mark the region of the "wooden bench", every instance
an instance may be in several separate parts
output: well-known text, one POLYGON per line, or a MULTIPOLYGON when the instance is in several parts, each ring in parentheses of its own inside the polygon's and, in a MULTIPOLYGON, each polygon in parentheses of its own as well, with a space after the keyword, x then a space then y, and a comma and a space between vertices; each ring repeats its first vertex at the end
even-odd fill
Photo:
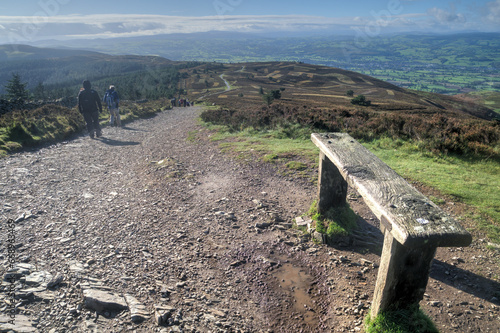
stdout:
POLYGON ((318 211, 323 213, 336 206, 346 205, 347 185, 354 187, 375 215, 379 218, 381 229, 384 234, 384 241, 380 265, 371 308, 371 316, 375 317, 380 312, 410 307, 419 303, 422 299, 427 285, 431 263, 436 251, 437 247, 454 247, 468 246, 472 240, 471 235, 455 221, 372 153, 346 133, 314 134, 310 138, 320 150, 318 211))

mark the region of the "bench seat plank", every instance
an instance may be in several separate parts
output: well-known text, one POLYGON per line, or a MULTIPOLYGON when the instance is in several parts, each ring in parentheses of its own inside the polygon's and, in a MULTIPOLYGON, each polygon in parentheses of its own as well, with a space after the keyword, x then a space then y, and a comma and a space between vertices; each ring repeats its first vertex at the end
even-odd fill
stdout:
POLYGON ((311 136, 312 140, 321 151, 337 168, 349 185, 355 188, 384 226, 401 245, 410 247, 431 246, 468 246, 472 240, 471 235, 458 223, 412 186, 381 160, 346 133, 327 133, 323 134, 313 133, 311 136))

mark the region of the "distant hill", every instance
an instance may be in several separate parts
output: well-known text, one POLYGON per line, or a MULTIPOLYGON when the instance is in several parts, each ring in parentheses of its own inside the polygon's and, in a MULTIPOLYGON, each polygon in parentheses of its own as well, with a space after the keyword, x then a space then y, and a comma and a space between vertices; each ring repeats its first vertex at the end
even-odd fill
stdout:
POLYGON ((231 63, 269 61, 295 61, 341 68, 367 74, 403 87, 419 90, 449 94, 466 93, 472 91, 500 91, 500 33, 467 33, 442 35, 430 34, 383 35, 375 36, 338 36, 276 37, 239 33, 210 32, 204 33, 162 35, 140 37, 63 41, 38 42, 38 45, 48 47, 70 47, 115 54, 156 55, 178 61, 198 61, 231 63))
POLYGON ((74 95, 77 91, 75 85, 79 85, 85 79, 97 80, 147 71, 153 72, 160 68, 177 64, 165 58, 153 56, 138 56, 130 55, 114 56, 102 53, 78 50, 43 48, 21 45, 0 45, 0 95, 5 93, 4 85, 11 79, 13 73, 18 73, 26 84, 29 91, 40 83, 48 89, 67 87, 73 89, 69 94, 74 95))
POLYGON ((40 48, 27 45, 11 44, 6 45, 0 45, 0 61, 8 61, 31 60, 51 59, 58 58, 70 57, 75 56, 81 56, 98 55, 98 52, 64 49, 44 48, 40 48))

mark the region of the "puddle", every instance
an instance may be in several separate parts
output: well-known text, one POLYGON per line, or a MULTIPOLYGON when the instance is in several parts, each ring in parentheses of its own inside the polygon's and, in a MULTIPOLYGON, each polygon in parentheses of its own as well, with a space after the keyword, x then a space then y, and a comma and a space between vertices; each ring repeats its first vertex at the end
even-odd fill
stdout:
POLYGON ((315 307, 308 291, 311 288, 312 276, 306 273, 305 270, 290 263, 286 262, 286 258, 277 258, 282 262, 282 266, 274 271, 273 274, 278 280, 279 284, 283 290, 289 293, 292 298, 292 309, 304 317, 305 323, 312 326, 316 326, 318 323, 318 319, 316 313, 312 311, 315 307))

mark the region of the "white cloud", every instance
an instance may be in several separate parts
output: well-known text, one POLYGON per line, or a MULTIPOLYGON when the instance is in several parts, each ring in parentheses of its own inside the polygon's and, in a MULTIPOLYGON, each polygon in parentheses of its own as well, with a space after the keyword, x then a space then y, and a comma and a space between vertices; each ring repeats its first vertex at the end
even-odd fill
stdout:
POLYGON ((453 11, 448 11, 438 8, 435 7, 428 10, 428 14, 435 18, 436 19, 438 23, 447 25, 450 24, 462 24, 466 22, 466 17, 462 14, 457 14, 453 11))
MULTIPOLYGON (((157 15, 127 15, 109 14, 87 15, 47 16, 0 16, 0 29, 4 29, 0 37, 0 43, 29 42, 45 39, 101 38, 118 37, 125 37, 177 33, 188 33, 214 31, 244 32, 301 31, 320 31, 324 32, 347 31, 368 31, 370 35, 384 32, 425 31, 435 31, 436 25, 450 27, 458 27, 466 21, 462 14, 456 14, 453 8, 449 11, 437 8, 432 8, 426 13, 391 15, 380 17, 371 16, 363 17, 341 17, 337 18, 297 15, 256 15, 238 16, 234 15, 193 17, 157 15)), ((489 3, 489 14, 492 20, 498 19, 500 15, 500 0, 489 3)))
POLYGON ((232 16, 228 15, 222 16, 190 17, 155 15, 122 15, 100 14, 98 15, 86 15, 58 16, 41 18, 33 17, 16 17, 0 16, 0 24, 5 25, 7 30, 20 41, 30 41, 51 38, 88 38, 123 37, 175 33, 187 33, 213 31, 213 30, 238 32, 289 31, 314 30, 327 29, 334 26, 345 25, 351 23, 351 18, 343 18, 335 19, 323 17, 316 17, 295 15, 289 16, 232 16))
POLYGON ((486 17, 488 21, 494 24, 499 25, 500 25, 500 0, 490 2, 486 4, 487 8, 488 11, 486 17))

